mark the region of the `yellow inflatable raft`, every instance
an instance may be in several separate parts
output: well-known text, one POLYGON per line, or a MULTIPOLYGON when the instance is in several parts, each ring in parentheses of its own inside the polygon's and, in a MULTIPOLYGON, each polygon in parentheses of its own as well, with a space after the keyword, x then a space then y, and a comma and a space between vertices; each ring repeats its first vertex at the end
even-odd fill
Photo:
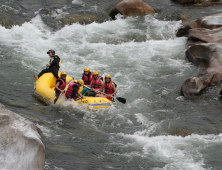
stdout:
MULTIPOLYGON (((53 104, 56 97, 55 95, 55 91, 56 79, 53 75, 52 73, 44 73, 35 83, 35 87, 34 85, 35 91, 34 93, 36 97, 47 104, 53 104)), ((81 106, 83 106, 87 108, 95 108, 93 109, 107 108, 111 106, 112 104, 113 103, 109 100, 105 98, 99 97, 86 97, 86 99, 78 100, 76 101, 72 100, 72 101, 74 105, 77 104, 81 106)), ((66 103, 65 97, 62 95, 61 95, 56 103, 58 105, 62 105, 65 101, 66 103)), ((69 76, 67 76, 66 79, 67 82, 71 80, 72 78, 69 76)), ((80 93, 82 90, 82 86, 79 90, 80 93)), ((60 77, 60 73, 59 71, 59 75, 60 77)), ((73 104, 68 104, 71 105, 73 104)))

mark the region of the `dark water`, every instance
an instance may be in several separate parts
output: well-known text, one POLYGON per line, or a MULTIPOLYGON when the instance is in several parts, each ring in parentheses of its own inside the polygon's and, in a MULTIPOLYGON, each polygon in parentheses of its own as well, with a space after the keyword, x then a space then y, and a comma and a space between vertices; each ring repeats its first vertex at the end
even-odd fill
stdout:
MULTIPOLYGON (((8 29, 0 26, 0 69, 0 103, 4 104, 7 108, 33 121, 43 132, 42 140, 46 148, 46 164, 45 169, 107 169, 151 169, 155 170, 164 169, 221 169, 222 147, 221 101, 218 94, 222 86, 210 87, 198 99, 192 100, 180 96, 180 86, 188 78, 198 73, 201 68, 195 67, 186 60, 184 54, 186 47, 186 38, 176 38, 175 33, 182 23, 176 20, 180 14, 189 14, 193 18, 211 13, 219 13, 219 7, 202 7, 190 5, 182 5, 168 1, 145 1, 154 7, 158 14, 148 16, 123 19, 119 15, 117 21, 109 21, 107 14, 112 6, 119 1, 70 1, 16 1, 0 2, 9 7, 5 14, 17 17, 19 22, 27 20, 25 24, 8 29), (107 72, 112 75, 113 79, 118 85, 118 95, 127 99, 126 105, 116 102, 111 108, 93 111, 83 110, 79 107, 67 108, 65 103, 62 107, 45 105, 34 97, 34 80, 33 75, 38 73, 48 61, 47 49, 54 49, 62 60, 61 71, 66 71, 69 75, 80 78, 84 67, 88 67, 92 70, 98 70, 103 77, 107 72), (71 13, 84 13, 95 15, 107 22, 93 23, 86 25, 74 24, 63 27, 57 23, 59 19, 71 13), (16 14, 8 11, 18 10, 16 14)), ((2 11, 6 6, 1 6, 2 11)))

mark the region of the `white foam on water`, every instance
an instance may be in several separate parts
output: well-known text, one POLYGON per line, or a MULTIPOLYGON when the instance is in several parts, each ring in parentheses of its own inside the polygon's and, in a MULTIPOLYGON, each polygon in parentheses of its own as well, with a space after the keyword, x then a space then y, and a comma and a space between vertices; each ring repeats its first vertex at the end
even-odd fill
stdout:
POLYGON ((172 136, 159 136, 151 137, 140 135, 140 133, 131 134, 127 134, 119 133, 117 138, 115 142, 115 137, 111 137, 110 139, 114 144, 124 143, 124 145, 117 146, 129 152, 121 153, 110 153, 113 154, 117 154, 131 158, 140 156, 144 158, 149 157, 156 159, 158 158, 160 162, 164 162, 162 163, 166 165, 163 167, 157 167, 152 169, 183 169, 188 170, 193 169, 198 170, 207 169, 203 167, 205 166, 204 161, 203 154, 205 154, 205 150, 209 149, 212 145, 217 144, 221 145, 222 139, 222 134, 216 135, 198 135, 194 134, 189 136, 184 137, 172 136))
MULTIPOLYGON (((146 20, 145 24, 150 24, 149 28, 148 26, 147 29, 147 34, 146 34, 148 39, 156 37, 154 38, 156 39, 164 39, 175 38, 175 33, 180 26, 180 24, 183 22, 179 21, 161 21, 157 19, 151 15, 147 15, 145 19, 146 20)), ((154 14, 157 15, 159 14, 154 14)))
POLYGON ((175 99, 179 101, 184 101, 185 97, 183 96, 179 96, 175 99))
POLYGON ((60 19, 65 17, 65 16, 69 14, 68 12, 63 12, 67 9, 67 5, 66 5, 60 9, 56 9, 52 11, 51 12, 50 16, 56 19, 60 19))
MULTIPOLYGON (((17 57, 22 58, 21 62, 24 66, 31 67, 35 70, 41 70, 48 62, 49 58, 45 52, 49 49, 55 49, 56 53, 60 56, 62 61, 61 70, 66 70, 69 74, 80 78, 84 67, 90 67, 91 70, 98 70, 103 77, 106 73, 110 73, 113 75, 118 75, 118 79, 117 81, 121 92, 121 85, 135 84, 131 79, 132 75, 130 74, 127 76, 124 72, 134 72, 137 74, 145 75, 149 70, 149 78, 156 77, 156 71, 161 67, 167 65, 180 69, 185 67, 183 58, 178 59, 174 57, 182 52, 184 50, 185 38, 175 38, 174 33, 180 22, 173 22, 161 21, 165 24, 164 29, 168 30, 169 39, 163 36, 161 40, 152 39, 148 41, 140 43, 133 42, 133 40, 125 43, 122 41, 127 41, 126 36, 136 33, 147 35, 146 30, 141 30, 131 23, 137 19, 131 18, 125 20, 121 19, 114 21, 110 21, 100 24, 94 23, 85 26, 77 24, 73 24, 53 33, 51 31, 41 20, 40 16, 36 16, 31 22, 23 24, 22 27, 16 26, 9 30, 0 27, 1 33, 1 43, 11 47, 18 53, 17 57), (107 44, 107 42, 114 42, 114 44, 107 44), (170 26, 166 27, 166 25, 172 25, 170 26), (122 80, 120 83, 118 80, 122 80)), ((160 23, 153 19, 155 22, 151 24, 154 25, 158 28, 160 23)), ((145 23, 149 29, 150 25, 149 19, 148 18, 145 23)), ((162 32, 163 27, 159 29, 158 31, 162 32)), ((181 73, 183 70, 179 70, 181 73)))
POLYGON ((75 4, 85 6, 84 2, 81 0, 73 0, 72 3, 73 4, 75 4))
POLYGON ((52 170, 50 169, 59 170, 65 170, 65 169, 57 167, 46 161, 45 164, 45 165, 44 169, 47 170, 52 170))
POLYGON ((36 126, 42 131, 45 136, 50 137, 51 137, 52 132, 51 131, 49 128, 41 125, 40 126, 37 122, 36 126))

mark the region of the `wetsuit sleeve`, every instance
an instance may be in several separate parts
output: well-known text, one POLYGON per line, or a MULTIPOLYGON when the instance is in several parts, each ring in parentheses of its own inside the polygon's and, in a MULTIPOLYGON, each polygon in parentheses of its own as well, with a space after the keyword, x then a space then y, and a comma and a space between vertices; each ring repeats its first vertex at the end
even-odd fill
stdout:
POLYGON ((84 74, 82 77, 82 80, 84 80, 84 74))
POLYGON ((75 85, 73 85, 73 94, 72 98, 77 98, 78 96, 77 97, 78 87, 75 85))

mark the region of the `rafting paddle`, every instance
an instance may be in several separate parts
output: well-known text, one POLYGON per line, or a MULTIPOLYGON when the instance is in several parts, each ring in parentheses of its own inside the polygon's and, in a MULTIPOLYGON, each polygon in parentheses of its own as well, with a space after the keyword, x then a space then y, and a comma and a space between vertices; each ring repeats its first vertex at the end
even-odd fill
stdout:
MULTIPOLYGON (((63 93, 59 93, 61 94, 55 98, 54 103, 55 104, 59 98, 63 93)), ((74 79, 74 77, 67 86, 66 84, 66 86, 64 92, 66 90, 69 85, 74 79)))
MULTIPOLYGON (((126 99, 121 97, 117 97, 111 96, 111 97, 116 99, 120 102, 124 104, 126 103, 126 99)), ((101 93, 105 95, 109 95, 107 94, 106 93, 95 90, 94 91, 96 92, 101 93)), ((87 86, 84 85, 84 87, 85 87, 91 90, 91 88, 87 86)))

